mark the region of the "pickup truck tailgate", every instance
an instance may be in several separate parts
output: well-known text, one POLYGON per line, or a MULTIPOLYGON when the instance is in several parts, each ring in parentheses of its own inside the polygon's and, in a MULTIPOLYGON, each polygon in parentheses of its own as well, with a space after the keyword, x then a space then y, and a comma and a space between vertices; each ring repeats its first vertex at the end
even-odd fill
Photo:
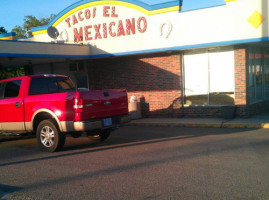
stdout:
POLYGON ((128 102, 126 90, 118 90, 112 89, 114 90, 97 90, 89 92, 79 92, 79 98, 82 99, 83 103, 83 112, 81 112, 81 119, 84 120, 89 120, 99 118, 103 118, 112 116, 123 115, 128 114, 128 102))

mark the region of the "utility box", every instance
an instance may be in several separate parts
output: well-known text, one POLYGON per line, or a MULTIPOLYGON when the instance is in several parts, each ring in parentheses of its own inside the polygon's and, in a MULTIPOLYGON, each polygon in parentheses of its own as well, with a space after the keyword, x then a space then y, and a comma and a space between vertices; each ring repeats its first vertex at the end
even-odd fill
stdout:
POLYGON ((137 98, 135 96, 131 96, 130 98, 129 107, 128 105, 129 109, 129 114, 131 115, 131 119, 137 119, 141 118, 141 107, 139 102, 137 102, 137 98))

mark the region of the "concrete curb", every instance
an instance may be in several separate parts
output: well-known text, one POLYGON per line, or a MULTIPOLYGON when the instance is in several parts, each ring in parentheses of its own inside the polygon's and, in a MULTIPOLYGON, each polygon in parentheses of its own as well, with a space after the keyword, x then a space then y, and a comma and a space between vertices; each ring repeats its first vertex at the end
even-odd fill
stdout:
POLYGON ((239 124, 233 123, 229 123, 231 124, 223 124, 223 128, 251 128, 258 129, 265 128, 265 129, 269 128, 269 124, 267 123, 240 123, 242 124, 238 123, 239 124))
POLYGON ((254 129, 269 128, 269 123, 245 123, 247 122, 242 123, 238 123, 230 121, 222 122, 211 123, 209 122, 202 123, 188 122, 165 122, 156 120, 155 122, 153 118, 151 121, 145 120, 144 121, 143 119, 138 121, 134 120, 127 124, 129 126, 152 126, 171 127, 181 127, 200 128, 252 128, 254 129))
POLYGON ((208 127, 217 128, 221 128, 221 124, 204 124, 190 123, 174 122, 131 122, 127 124, 130 126, 153 126, 172 127, 197 127, 210 128, 208 127))

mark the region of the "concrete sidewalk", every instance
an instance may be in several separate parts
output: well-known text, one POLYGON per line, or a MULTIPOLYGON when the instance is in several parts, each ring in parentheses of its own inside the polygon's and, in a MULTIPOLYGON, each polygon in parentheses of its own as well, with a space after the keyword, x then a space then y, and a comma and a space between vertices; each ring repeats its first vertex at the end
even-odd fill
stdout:
POLYGON ((230 120, 226 120, 221 118, 146 118, 134 120, 133 120, 127 125, 152 126, 168 126, 189 127, 202 127, 223 128, 269 128, 269 113, 264 113, 262 114, 253 116, 253 117, 246 119, 235 118, 230 120))

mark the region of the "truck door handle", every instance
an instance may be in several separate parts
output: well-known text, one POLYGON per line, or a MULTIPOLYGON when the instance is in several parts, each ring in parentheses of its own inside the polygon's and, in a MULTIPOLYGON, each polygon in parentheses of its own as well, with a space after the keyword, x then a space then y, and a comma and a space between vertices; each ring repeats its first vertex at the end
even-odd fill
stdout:
POLYGON ((15 105, 16 108, 19 108, 20 106, 20 102, 16 102, 15 105))
POLYGON ((104 105, 109 106, 111 103, 112 102, 106 101, 104 104, 104 105))

